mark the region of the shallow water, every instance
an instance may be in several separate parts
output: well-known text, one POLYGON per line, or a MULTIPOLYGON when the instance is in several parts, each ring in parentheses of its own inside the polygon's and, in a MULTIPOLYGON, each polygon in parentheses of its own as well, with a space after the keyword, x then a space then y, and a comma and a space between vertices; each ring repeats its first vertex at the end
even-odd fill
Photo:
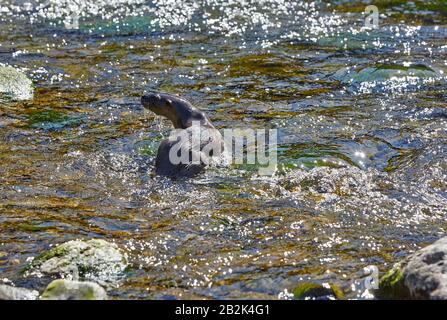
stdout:
POLYGON ((110 292, 114 298, 284 298, 300 281, 332 282, 344 289, 348 298, 361 298, 363 268, 375 264, 383 274, 394 262, 445 234, 447 209, 447 98, 447 9, 443 1, 421 2, 379 1, 380 29, 364 30, 363 3, 344 2, 210 0, 177 2, 168 0, 62 1, 0 1, 0 63, 23 69, 36 85, 33 101, 0 103, 0 276, 19 285, 38 288, 45 284, 37 279, 23 278, 21 272, 27 261, 52 245, 72 239, 105 238, 127 249, 133 264, 124 281, 110 292), (213 169, 195 180, 173 181, 152 175, 153 161, 159 141, 169 133, 171 124, 142 109, 138 100, 142 93, 151 89, 184 95, 207 113, 217 128, 274 128, 278 130, 279 171, 272 177, 257 176, 256 166, 237 166, 213 169), (409 73, 408 66, 417 66, 411 77, 386 78, 391 69, 409 73), (73 23, 72 12, 79 13, 79 24, 73 23))

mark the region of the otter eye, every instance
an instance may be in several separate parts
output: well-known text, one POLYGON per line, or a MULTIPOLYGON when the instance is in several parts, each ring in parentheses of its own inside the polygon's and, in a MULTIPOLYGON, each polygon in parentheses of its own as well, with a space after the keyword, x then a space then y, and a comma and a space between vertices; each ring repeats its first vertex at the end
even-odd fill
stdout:
POLYGON ((172 105, 172 100, 171 99, 167 99, 168 104, 172 105))

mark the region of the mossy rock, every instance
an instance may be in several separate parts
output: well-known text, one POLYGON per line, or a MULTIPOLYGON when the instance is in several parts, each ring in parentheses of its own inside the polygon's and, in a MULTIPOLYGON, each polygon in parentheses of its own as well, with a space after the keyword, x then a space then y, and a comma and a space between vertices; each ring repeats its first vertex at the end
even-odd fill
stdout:
POLYGON ((322 284, 311 282, 304 282, 300 284, 293 290, 294 298, 298 300, 311 299, 327 299, 334 298, 339 300, 344 298, 344 294, 342 290, 336 285, 332 283, 328 283, 322 284))
POLYGON ((0 66, 0 101, 6 102, 9 101, 16 101, 29 100, 33 98, 34 88, 32 81, 22 72, 12 67, 8 66, 0 66))
POLYGON ((380 280, 379 289, 375 291, 375 296, 380 299, 410 299, 411 297, 410 293, 404 282, 404 276, 402 271, 403 263, 397 263, 394 267, 385 274, 380 280))
POLYGON ((101 239, 93 239, 86 241, 76 240, 63 243, 36 257, 25 269, 25 275, 36 276, 40 276, 44 275, 51 276, 57 276, 65 278, 70 278, 82 280, 93 281, 103 284, 109 283, 117 281, 123 276, 125 271, 128 266, 127 255, 120 250, 117 245, 101 239))
POLYGON ((85 282, 71 281, 63 279, 59 279, 51 282, 47 287, 40 297, 41 300, 107 300, 107 293, 102 287, 95 283, 91 282, 85 282))
POLYGON ((401 300, 406 299, 441 300, 447 300, 447 279, 444 274, 447 274, 447 237, 444 237, 432 244, 417 251, 398 263, 389 271, 382 278, 379 284, 379 289, 374 292, 376 297, 382 299, 397 299, 401 300))

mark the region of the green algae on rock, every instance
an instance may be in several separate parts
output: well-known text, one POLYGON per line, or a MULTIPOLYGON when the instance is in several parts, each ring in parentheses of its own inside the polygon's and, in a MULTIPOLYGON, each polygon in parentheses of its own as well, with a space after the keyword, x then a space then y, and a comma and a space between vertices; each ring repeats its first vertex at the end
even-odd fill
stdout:
POLYGON ((404 277, 402 273, 403 262, 394 265, 392 269, 385 274, 380 281, 379 288, 376 292, 376 297, 383 299, 410 299, 410 293, 406 287, 404 283, 404 277))
POLYGON ((28 116, 28 122, 30 127, 39 129, 55 131, 56 130, 60 130, 66 127, 72 127, 77 125, 80 123, 80 119, 77 117, 73 117, 69 116, 57 111, 51 110, 45 110, 41 111, 37 111, 32 113, 28 116))
POLYGON ((25 274, 33 276, 49 275, 50 276, 70 277, 76 280, 88 280, 100 283, 113 283, 120 279, 128 265, 127 255, 120 250, 117 245, 100 239, 93 239, 87 241, 75 240, 64 243, 55 247, 35 258, 27 268, 25 274))
POLYGON ((4 100, 8 101, 9 100, 16 101, 29 100, 33 98, 34 87, 32 81, 28 79, 26 75, 20 71, 12 67, 8 66, 0 66, 0 101, 4 100))
POLYGON ((47 287, 40 297, 41 300, 107 300, 107 293, 102 287, 95 283, 91 282, 84 282, 72 281, 64 279, 53 280, 47 287))
POLYGON ((296 287, 293 291, 294 298, 299 300, 306 299, 343 299, 344 295, 343 291, 336 285, 331 283, 326 283, 322 284, 310 282, 303 282, 296 287))

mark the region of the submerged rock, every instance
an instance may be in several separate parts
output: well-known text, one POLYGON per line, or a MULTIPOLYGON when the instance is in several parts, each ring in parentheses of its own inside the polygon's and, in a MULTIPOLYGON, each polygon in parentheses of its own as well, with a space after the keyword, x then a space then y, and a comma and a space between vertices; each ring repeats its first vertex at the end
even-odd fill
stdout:
MULTIPOLYGON (((316 42, 319 46, 330 47, 347 50, 363 50, 372 49, 376 48, 374 44, 374 39, 378 37, 379 33, 375 31, 371 30, 369 32, 365 32, 355 33, 348 31, 344 31, 333 34, 329 34, 321 37, 316 40, 316 42)), ((379 35, 383 37, 385 35, 381 34, 379 35)))
POLYGON ((387 299, 419 299, 442 300, 447 299, 447 236, 432 244, 416 252, 397 264, 381 279, 379 288, 375 294, 378 298, 387 299))
POLYGON ((31 128, 36 128, 51 131, 55 131, 63 129, 67 127, 73 127, 79 125, 81 121, 80 117, 70 116, 54 110, 44 110, 42 111, 38 111, 31 113, 28 117, 28 122, 31 128))
POLYGON ((358 87, 363 92, 372 92, 385 90, 396 91, 401 91, 420 86, 427 83, 431 83, 441 78, 441 75, 433 69, 424 65, 414 65, 406 66, 389 64, 391 65, 377 65, 356 69, 344 68, 336 72, 333 76, 336 80, 354 87, 358 87))
POLYGON ((322 300, 330 300, 343 299, 344 295, 342 291, 339 287, 334 284, 330 283, 326 283, 322 284, 310 282, 305 282, 298 285, 293 291, 294 298, 301 300, 307 299, 322 300))
POLYGON ((0 285, 0 300, 36 300, 39 295, 40 294, 36 291, 23 288, 19 288, 5 285, 0 285))
POLYGON ((319 167, 309 171, 297 169, 288 173, 285 177, 278 182, 284 189, 290 192, 300 193, 304 195, 328 195, 328 199, 332 199, 333 196, 342 197, 352 196, 356 195, 361 196, 365 196, 372 193, 376 186, 374 180, 375 172, 371 171, 362 170, 356 167, 337 168, 319 167))
POLYGON ((381 66, 368 67, 357 70, 342 69, 335 74, 335 77, 343 81, 343 82, 352 83, 370 82, 377 81, 382 82, 394 78, 417 77, 419 78, 436 77, 437 75, 436 71, 424 65, 416 65, 407 67, 398 65, 379 65, 381 66))
POLYGON ((50 283, 40 297, 41 300, 107 300, 107 293, 102 287, 95 283, 91 282, 83 282, 73 281, 62 279, 58 279, 50 283))
POLYGON ((47 275, 51 276, 54 275, 75 280, 91 280, 102 284, 115 282, 121 278, 125 269, 128 265, 127 259, 127 255, 120 250, 117 245, 100 239, 93 239, 88 241, 76 240, 67 242, 57 246, 37 257, 27 268, 26 274, 37 276, 47 275))
POLYGON ((24 100, 28 100, 33 98, 33 93, 34 89, 32 81, 23 73, 10 66, 0 66, 0 100, 14 100, 19 101, 24 100))

